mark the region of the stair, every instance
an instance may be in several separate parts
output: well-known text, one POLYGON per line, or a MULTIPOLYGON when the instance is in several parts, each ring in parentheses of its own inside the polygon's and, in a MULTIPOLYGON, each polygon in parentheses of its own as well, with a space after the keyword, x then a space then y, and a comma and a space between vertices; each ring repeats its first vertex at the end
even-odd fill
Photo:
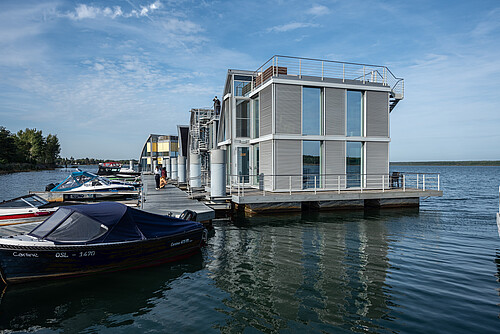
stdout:
POLYGON ((400 94, 395 94, 391 93, 390 96, 389 104, 390 110, 388 111, 392 112, 392 111, 396 106, 403 98, 404 97, 400 94))

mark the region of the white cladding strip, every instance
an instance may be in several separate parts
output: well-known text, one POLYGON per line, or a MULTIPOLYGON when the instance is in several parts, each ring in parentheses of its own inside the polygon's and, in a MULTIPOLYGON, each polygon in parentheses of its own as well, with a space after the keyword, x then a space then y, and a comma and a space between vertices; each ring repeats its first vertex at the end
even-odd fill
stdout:
POLYGON ((272 140, 301 140, 324 141, 345 141, 368 142, 391 142, 391 139, 386 137, 349 137, 345 136, 323 135, 300 135, 278 134, 267 134, 269 135, 262 136, 258 138, 252 139, 248 142, 251 144, 255 144, 263 141, 272 140))

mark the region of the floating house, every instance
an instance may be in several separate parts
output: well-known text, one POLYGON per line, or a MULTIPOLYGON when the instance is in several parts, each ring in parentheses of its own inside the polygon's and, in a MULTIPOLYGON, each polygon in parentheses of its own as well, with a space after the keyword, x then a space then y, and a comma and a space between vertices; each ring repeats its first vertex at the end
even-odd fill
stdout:
POLYGON ((147 139, 141 151, 139 162, 140 170, 144 172, 153 171, 156 165, 166 165, 171 157, 177 157, 179 145, 177 136, 166 135, 150 134, 147 139))
POLYGON ((217 140, 217 148, 225 150, 227 178, 227 184, 234 203, 244 206, 247 211, 258 211, 270 209, 301 209, 304 205, 322 208, 343 206, 353 207, 418 205, 420 197, 443 195, 439 188, 439 174, 404 174, 389 173, 390 114, 404 97, 404 80, 395 76, 387 67, 381 66, 281 56, 273 56, 255 71, 228 70, 224 91, 217 140))

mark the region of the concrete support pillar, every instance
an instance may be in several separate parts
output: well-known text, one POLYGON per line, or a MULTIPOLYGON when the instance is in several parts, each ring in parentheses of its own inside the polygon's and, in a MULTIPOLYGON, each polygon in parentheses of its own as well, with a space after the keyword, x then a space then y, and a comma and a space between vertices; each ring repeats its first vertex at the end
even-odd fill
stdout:
POLYGON ((164 163, 164 167, 166 167, 166 171, 167 179, 171 178, 171 158, 169 157, 164 157, 163 159, 164 163))
POLYGON ((171 162, 171 179, 173 180, 177 180, 178 178, 177 168, 178 168, 177 162, 177 158, 176 157, 172 157, 170 160, 171 162))
POLYGON ((211 170, 211 197, 222 197, 226 196, 226 188, 225 155, 226 152, 223 150, 217 149, 210 151, 211 159, 210 172, 211 170))
POLYGON ((178 162, 178 179, 179 183, 185 183, 186 181, 186 157, 182 156, 180 156, 177 158, 178 162))
POLYGON ((189 184, 191 188, 197 188, 201 187, 201 163, 200 155, 195 153, 190 153, 190 169, 189 180, 189 184))

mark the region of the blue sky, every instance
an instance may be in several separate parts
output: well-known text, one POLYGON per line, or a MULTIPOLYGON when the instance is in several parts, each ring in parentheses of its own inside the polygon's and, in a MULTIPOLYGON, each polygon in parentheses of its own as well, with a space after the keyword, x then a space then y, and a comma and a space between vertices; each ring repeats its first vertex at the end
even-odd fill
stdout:
POLYGON ((188 124, 190 108, 210 106, 214 95, 221 96, 227 68, 255 70, 274 54, 278 54, 382 65, 387 65, 395 75, 405 79, 405 98, 391 114, 391 161, 500 159, 500 113, 496 101, 500 96, 500 2, 494 1, 227 1, 157 1, 135 0, 111 1, 2 1, 0 7, 0 123, 12 132, 28 127, 59 135, 63 156, 122 159, 137 158, 149 133, 176 134, 176 124, 188 124))

